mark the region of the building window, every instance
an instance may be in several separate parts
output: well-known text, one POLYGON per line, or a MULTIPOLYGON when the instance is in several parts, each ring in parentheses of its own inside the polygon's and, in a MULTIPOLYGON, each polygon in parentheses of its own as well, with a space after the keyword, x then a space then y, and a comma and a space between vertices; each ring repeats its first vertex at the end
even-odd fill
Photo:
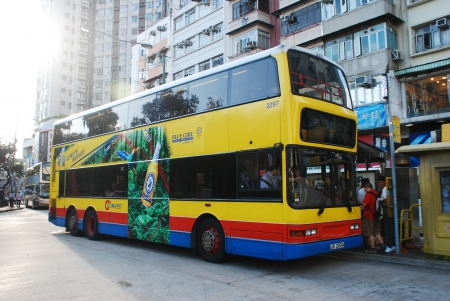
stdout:
POLYGON ((186 54, 191 52, 197 49, 198 47, 197 43, 197 39, 194 37, 185 41, 185 52, 186 54))
POLYGON ((123 41, 121 41, 120 44, 120 48, 123 49, 127 48, 127 42, 123 41))
POLYGON ((444 28, 439 28, 434 21, 434 23, 415 29, 415 41, 416 53, 425 51, 443 46, 450 45, 450 30, 448 26, 444 28))
POLYGON ((132 6, 132 10, 137 10, 139 6, 137 3, 135 3, 130 6, 132 6))
POLYGON ((152 20, 152 14, 150 13, 148 14, 146 14, 146 20, 152 20))
POLYGON ((224 24, 218 24, 213 27, 212 36, 212 41, 216 41, 222 38, 223 36, 223 31, 222 33, 223 25, 224 24))
POLYGON ((127 12, 128 8, 128 6, 127 5, 124 5, 120 6, 120 11, 123 12, 127 12))
POLYGON ((184 74, 185 78, 187 76, 193 75, 195 72, 195 66, 191 66, 193 67, 190 67, 184 70, 184 74))
POLYGON ((251 31, 244 34, 233 39, 233 55, 252 49, 253 41, 257 47, 262 49, 266 49, 270 48, 270 33, 257 29, 251 31))
POLYGON ((448 100, 450 99, 450 91, 448 87, 450 84, 450 73, 442 73, 438 75, 408 82, 405 83, 407 112, 408 118, 411 117, 450 112, 450 104, 448 100))
POLYGON ((97 80, 96 83, 96 88, 101 88, 102 86, 103 81, 99 80, 97 80))
POLYGON ((350 93, 352 97, 353 107, 354 107, 380 102, 384 102, 384 99, 382 97, 383 93, 382 88, 382 80, 381 76, 376 76, 371 79, 372 84, 369 86, 362 86, 358 85, 354 82, 349 82, 349 87, 350 93))
POLYGON ((241 0, 233 4, 233 20, 240 18, 241 16, 250 12, 257 9, 265 12, 269 13, 269 0, 241 0))
POLYGON ((183 18, 182 16, 179 17, 174 20, 174 23, 175 31, 180 29, 182 28, 182 24, 183 18))
POLYGON ((221 56, 214 57, 212 60, 212 67, 215 67, 223 64, 223 55, 219 55, 221 56))
POLYGON ((138 22, 138 16, 132 16, 131 19, 132 22, 138 22))
POLYGON ((119 60, 121 61, 125 61, 126 59, 126 54, 122 53, 120 54, 119 55, 119 60))
POLYGON ((194 22, 195 20, 195 10, 191 10, 191 11, 185 13, 185 24, 186 26, 194 22))
MULTIPOLYGON (((322 3, 324 20, 329 19, 336 15, 342 14, 348 11, 353 10, 359 7, 378 0, 343 0, 339 1, 331 1, 327 3, 323 2, 322 3)), ((393 0, 390 1, 393 2, 393 0)))
POLYGON ((347 36, 340 37, 334 40, 325 43, 325 56, 326 56, 336 62, 350 59, 355 57, 373 52, 378 50, 387 48, 392 49, 397 49, 397 34, 395 30, 387 24, 379 24, 374 26, 347 36))
POLYGON ((125 17, 123 17, 119 19, 119 23, 122 24, 126 24, 127 22, 127 18, 125 17))
POLYGON ((157 21, 161 19, 161 12, 156 12, 155 15, 155 20, 157 21))
POLYGON ((199 63, 199 72, 210 69, 210 60, 209 60, 199 63))
MULTIPOLYGON (((295 32, 310 26, 314 24, 320 23, 322 21, 321 10, 321 4, 322 3, 318 2, 306 7, 292 13, 292 19, 288 21, 284 21, 282 18, 281 25, 281 35, 283 36, 293 32, 295 32)), ((285 17, 289 17, 286 14, 285 17)))
POLYGON ((174 79, 175 80, 183 78, 183 71, 179 71, 181 72, 174 73, 173 77, 174 79))
POLYGON ((168 33, 167 27, 168 29, 168 24, 164 24, 163 27, 167 29, 165 31, 161 31, 160 34, 160 38, 162 41, 162 39, 167 37, 168 33))
POLYGON ((153 1, 147 1, 146 5, 148 9, 149 8, 152 8, 153 6, 153 1))
POLYGON ((216 9, 217 9, 223 6, 223 0, 213 0, 213 8, 216 9))
POLYGON ((105 21, 103 20, 101 21, 97 21, 97 27, 101 28, 105 27, 105 21))
POLYGON ((96 100, 102 100, 102 93, 96 93, 96 100))

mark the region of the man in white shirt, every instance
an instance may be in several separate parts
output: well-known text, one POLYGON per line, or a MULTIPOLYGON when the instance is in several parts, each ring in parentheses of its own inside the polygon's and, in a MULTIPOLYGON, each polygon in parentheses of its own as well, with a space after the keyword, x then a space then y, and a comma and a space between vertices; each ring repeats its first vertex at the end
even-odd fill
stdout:
POLYGON ((280 171, 280 167, 274 164, 269 167, 267 172, 260 178, 260 188, 265 188, 276 189, 280 188, 279 186, 278 175, 280 171))

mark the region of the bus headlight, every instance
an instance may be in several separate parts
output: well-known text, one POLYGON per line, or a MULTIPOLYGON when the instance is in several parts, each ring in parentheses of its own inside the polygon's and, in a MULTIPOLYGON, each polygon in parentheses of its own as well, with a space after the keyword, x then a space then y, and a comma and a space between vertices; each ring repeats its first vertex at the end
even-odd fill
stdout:
POLYGON ((355 230, 360 228, 360 224, 351 224, 350 228, 351 230, 355 230))
POLYGON ((317 234, 317 229, 315 228, 311 228, 313 229, 297 230, 290 230, 290 236, 295 237, 301 237, 315 235, 317 234))

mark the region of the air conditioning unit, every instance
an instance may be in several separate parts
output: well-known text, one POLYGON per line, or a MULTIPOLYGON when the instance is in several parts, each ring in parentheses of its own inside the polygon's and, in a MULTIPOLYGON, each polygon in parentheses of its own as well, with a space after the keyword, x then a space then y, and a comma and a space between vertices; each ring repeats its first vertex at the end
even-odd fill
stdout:
POLYGON ((256 41, 249 41, 248 43, 247 41, 246 48, 249 49, 254 49, 258 46, 257 45, 256 41))
POLYGON ((202 33, 206 35, 210 35, 210 33, 209 29, 206 28, 202 30, 202 33))
POLYGON ((281 20, 284 24, 285 23, 291 24, 296 22, 297 20, 297 18, 292 14, 288 14, 290 15, 287 15, 281 18, 281 20))
POLYGON ((325 4, 333 4, 333 0, 323 0, 321 1, 325 4))
POLYGON ((448 23, 447 22, 447 18, 441 18, 436 21, 436 26, 441 29, 444 29, 449 27, 448 23))
POLYGON ((152 88, 152 84, 145 84, 146 89, 148 89, 152 88))
POLYGON ((184 47, 184 43, 182 42, 179 43, 175 45, 177 46, 175 47, 179 48, 183 48, 184 47))
POLYGON ((210 5, 210 0, 202 0, 202 5, 210 5))
POLYGON ((211 31, 216 32, 218 31, 218 27, 216 25, 212 26, 212 27, 211 31))
POLYGON ((162 26, 158 26, 157 29, 159 31, 166 31, 166 27, 162 26))
POLYGON ((365 76, 360 76, 355 78, 355 82, 357 86, 359 86, 367 88, 371 88, 373 85, 373 80, 371 75, 363 75, 365 76))
POLYGON ((149 63, 152 63, 153 61, 152 57, 146 57, 146 61, 149 63))
POLYGON ((402 53, 398 50, 392 50, 391 53, 391 57, 392 61, 402 61, 401 54, 402 53))
POLYGON ((156 31, 152 30, 151 30, 149 34, 153 36, 157 35, 156 34, 156 31))
POLYGON ((184 40, 183 43, 185 46, 191 46, 194 44, 189 40, 184 40))

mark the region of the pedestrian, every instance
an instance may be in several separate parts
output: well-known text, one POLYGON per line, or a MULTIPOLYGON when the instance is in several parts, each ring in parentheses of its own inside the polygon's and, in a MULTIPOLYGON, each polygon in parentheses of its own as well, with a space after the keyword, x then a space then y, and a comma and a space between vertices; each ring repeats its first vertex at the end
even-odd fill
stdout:
POLYGON ((10 206, 11 208, 14 207, 14 196, 13 192, 10 192, 9 196, 10 206))
POLYGON ((19 192, 21 191, 17 192, 16 197, 17 207, 20 208, 22 198, 21 196, 21 192, 19 192))
MULTIPOLYGON (((364 203, 363 205, 364 198, 366 193, 364 189, 364 185, 367 183, 370 183, 370 179, 368 178, 363 178, 361 181, 361 185, 357 192, 357 200, 360 205, 361 213, 361 218, 363 221, 364 217, 364 203)), ((370 245, 369 238, 363 235, 363 239, 364 247, 365 250, 370 249, 370 245)))
MULTIPOLYGON (((389 209, 388 212, 382 221, 382 225, 384 234, 384 240, 386 247, 385 252, 393 252, 396 250, 394 240, 394 224, 392 216, 389 216, 389 209)), ((385 176, 381 175, 380 174, 377 178, 377 184, 380 188, 381 190, 380 199, 386 200, 386 180, 385 176)))
POLYGON ((363 203, 364 207, 363 231, 363 235, 369 237, 370 249, 364 252, 369 253, 373 254, 376 253, 375 244, 375 237, 381 245, 380 250, 385 250, 385 246, 381 234, 381 224, 380 220, 375 220, 374 215, 376 208, 376 202, 378 194, 373 188, 372 184, 369 182, 364 185, 364 189, 366 193, 363 203))

